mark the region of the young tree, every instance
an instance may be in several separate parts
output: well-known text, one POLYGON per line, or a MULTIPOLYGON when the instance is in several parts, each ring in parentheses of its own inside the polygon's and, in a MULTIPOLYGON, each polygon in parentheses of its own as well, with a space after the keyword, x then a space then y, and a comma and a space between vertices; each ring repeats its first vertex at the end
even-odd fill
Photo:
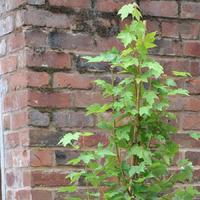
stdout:
MULTIPOLYGON (((175 155, 179 152, 178 145, 171 140, 171 136, 176 133, 176 128, 169 124, 167 120, 175 120, 175 115, 168 111, 169 103, 169 97, 175 95, 188 95, 188 91, 183 89, 177 88, 175 81, 164 73, 162 66, 148 55, 148 50, 155 47, 155 43, 156 32, 147 33, 145 20, 143 22, 141 13, 137 4, 134 3, 123 6, 118 13, 123 21, 131 14, 133 21, 122 30, 117 37, 125 47, 122 51, 114 48, 96 57, 84 57, 90 62, 107 62, 111 64, 112 79, 111 83, 103 80, 95 80, 96 84, 101 88, 103 97, 112 99, 103 105, 97 104, 92 105, 87 108, 87 115, 96 114, 100 120, 97 126, 110 134, 108 146, 99 145, 95 151, 84 152, 78 157, 70 161, 68 164, 73 165, 80 165, 85 166, 77 172, 73 172, 66 177, 71 180, 71 185, 60 189, 63 192, 73 192, 77 190, 76 182, 82 177, 87 185, 97 190, 93 193, 88 190, 87 199, 99 199, 99 188, 103 186, 105 190, 103 195, 103 199, 108 200, 192 200, 198 193, 192 186, 174 189, 174 186, 178 183, 184 183, 192 180, 192 163, 187 160, 183 160, 178 163, 179 171, 174 171, 170 169, 173 163, 175 155), (111 113, 111 118, 108 122, 102 115, 107 112, 111 113), (120 74, 124 74, 121 80, 116 86, 115 79, 120 74), (114 73, 115 67, 121 69, 119 73, 114 73)), ((85 132, 67 133, 59 143, 65 146, 71 146, 79 150, 78 141, 80 137, 87 137, 94 133, 85 132)), ((190 73, 173 71, 175 76, 188 76, 190 73)), ((70 198, 73 199, 81 199, 79 198, 70 198)))

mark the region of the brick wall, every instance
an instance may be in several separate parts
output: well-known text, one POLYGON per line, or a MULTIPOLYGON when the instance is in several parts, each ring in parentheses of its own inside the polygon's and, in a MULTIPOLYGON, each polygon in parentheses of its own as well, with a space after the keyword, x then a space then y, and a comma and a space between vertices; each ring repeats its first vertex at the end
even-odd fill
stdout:
MULTIPOLYGON (((66 173, 71 171, 65 163, 79 153, 57 146, 58 141, 65 132, 73 130, 88 130, 97 131, 97 135, 84 142, 86 148, 94 148, 99 141, 107 143, 107 135, 94 128, 97 119, 83 115, 86 105, 96 102, 104 102, 98 90, 91 81, 97 78, 109 78, 109 66, 105 64, 88 64, 79 57, 83 55, 92 55, 110 48, 114 45, 121 46, 114 37, 123 26, 114 12, 125 3, 133 2, 130 0, 0 0, 0 74, 7 86, 7 92, 4 98, 4 107, 3 118, 4 124, 5 158, 6 200, 64 200, 64 196, 57 193, 57 188, 68 183, 65 179, 66 173)), ((178 119, 179 134, 175 139, 182 147, 180 155, 190 159, 194 162, 195 168, 194 184, 200 187, 200 143, 189 138, 185 133, 190 129, 200 130, 200 81, 199 77, 200 73, 200 3, 195 0, 159 0, 140 0, 140 4, 148 23, 148 27, 150 31, 158 30, 158 47, 150 53, 163 64, 167 74, 171 74, 171 69, 178 70, 186 70, 192 73, 193 78, 177 80, 179 85, 187 89, 191 92, 191 97, 180 97, 173 99, 171 109, 177 113, 178 119)), ((81 192, 83 183, 79 182, 81 192)))

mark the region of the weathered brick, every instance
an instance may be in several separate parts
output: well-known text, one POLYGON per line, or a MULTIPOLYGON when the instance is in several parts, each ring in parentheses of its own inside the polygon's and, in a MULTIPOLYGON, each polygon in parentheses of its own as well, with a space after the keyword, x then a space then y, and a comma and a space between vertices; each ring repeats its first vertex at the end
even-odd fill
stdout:
POLYGON ((4 39, 0 41, 0 57, 5 56, 6 52, 6 43, 5 39, 4 39))
POLYGON ((0 32, 0 36, 2 36, 12 32, 14 29, 14 20, 13 16, 8 16, 2 19, 0 19, 0 28, 1 26, 0 32))
POLYGON ((55 73, 53 76, 53 87, 56 88, 64 88, 81 89, 91 89, 93 85, 92 82, 93 79, 94 81, 94 78, 92 78, 76 73, 71 74, 65 73, 59 72, 61 73, 55 73))
POLYGON ((16 192, 15 193, 15 199, 18 200, 24 200, 31 199, 31 191, 29 190, 20 190, 16 192))
POLYGON ((11 128, 12 130, 16 130, 27 126, 28 122, 28 115, 27 111, 21 110, 23 111, 18 111, 14 113, 12 113, 11 118, 11 128))
POLYGON ((60 108, 67 108, 72 106, 72 98, 70 94, 64 93, 47 93, 35 92, 31 91, 33 92, 29 92, 29 105, 35 107, 43 107, 60 108))
POLYGON ((116 0, 118 1, 112 0, 97 0, 96 4, 96 8, 98 11, 105 12, 113 12, 117 11, 124 5, 128 3, 132 3, 134 1, 130 0, 116 0))
POLYGON ((156 31, 159 36, 161 33, 160 26, 160 22, 156 20, 154 20, 150 19, 152 20, 148 19, 146 20, 147 30, 150 32, 152 32, 156 31))
POLYGON ((93 127, 95 122, 94 123, 94 118, 91 116, 85 116, 85 114, 84 112, 66 111, 61 111, 53 113, 53 121, 55 126, 58 127, 93 127))
POLYGON ((6 11, 14 10, 15 9, 23 5, 25 5, 26 1, 27 0, 7 0, 5 1, 6 3, 6 11))
POLYGON ((15 56, 7 56, 9 57, 5 57, 0 60, 0 74, 3 74, 14 71, 15 69, 16 71, 17 65, 17 57, 15 56))
POLYGON ((35 189, 37 190, 33 190, 32 193, 32 200, 53 200, 53 193, 51 191, 41 190, 35 189))
POLYGON ((30 67, 43 67, 47 68, 48 67, 57 68, 61 68, 70 69, 71 67, 71 58, 70 54, 62 52, 51 51, 45 52, 38 52, 27 51, 26 53, 27 61, 27 65, 30 67))
POLYGON ((156 42, 157 47, 154 48, 150 50, 150 53, 154 55, 174 55, 178 56, 182 55, 182 46, 181 42, 177 40, 167 39, 157 39, 156 42))
POLYGON ((71 18, 64 14, 55 14, 51 12, 45 10, 33 9, 31 10, 29 10, 24 13, 24 24, 28 25, 39 26, 44 26, 54 28, 52 27, 59 28, 70 28, 72 24, 72 22, 71 18))
POLYGON ((7 115, 3 115, 3 127, 5 131, 10 129, 10 116, 8 113, 7 115))
POLYGON ((148 0, 144 0, 140 2, 141 10, 142 10, 144 15, 156 16, 163 17, 177 17, 178 15, 178 6, 177 2, 173 1, 160 1, 148 0))
POLYGON ((72 8, 76 8, 83 9, 90 8, 90 0, 80 0, 82 1, 78 0, 68 1, 62 0, 56 1, 58 0, 48 0, 50 5, 50 6, 63 7, 72 8))
POLYGON ((30 165, 33 167, 45 167, 43 166, 49 167, 53 165, 53 160, 54 162, 53 152, 52 150, 44 149, 39 150, 35 149, 33 149, 32 151, 31 149, 30 158, 30 165))
POLYGON ((27 91, 23 90, 25 91, 21 90, 23 91, 20 91, 9 93, 4 97, 4 112, 8 112, 17 110, 21 109, 20 110, 26 107, 27 105, 27 91))
POLYGON ((199 24, 190 22, 190 23, 185 22, 179 23, 180 22, 175 22, 167 21, 162 23, 162 36, 167 37, 172 37, 179 38, 179 36, 180 36, 185 39, 197 39, 199 34, 200 28, 199 24))
POLYGON ((28 115, 29 119, 29 125, 42 127, 46 127, 49 126, 50 121, 50 117, 48 113, 44 113, 40 112, 37 110, 34 110, 30 111, 28 115))
POLYGON ((24 33, 20 32, 18 33, 14 33, 9 36, 8 41, 8 50, 9 52, 13 52, 20 49, 25 47, 25 40, 24 33))
POLYGON ((200 6, 198 2, 182 2, 181 7, 181 17, 184 18, 199 19, 200 19, 200 14, 199 9, 200 11, 200 6))
POLYGON ((30 139, 29 142, 30 146, 38 147, 56 147, 61 138, 65 135, 64 134, 63 132, 57 132, 46 129, 31 129, 29 135, 30 139))
POLYGON ((57 150, 55 151, 56 165, 67 165, 68 162, 73 159, 78 157, 79 155, 80 157, 80 151, 66 150, 62 151, 64 150, 57 150))
POLYGON ((190 160, 193 164, 194 165, 200 165, 200 152, 191 151, 187 151, 189 152, 186 152, 186 159, 190 160))
POLYGON ((185 56, 200 57, 200 42, 198 41, 186 41, 184 42, 183 43, 183 53, 185 56))
POLYGON ((5 140, 6 148, 15 148, 20 145, 20 139, 19 132, 13 132, 5 135, 5 140))
POLYGON ((48 42, 50 47, 53 48, 58 48, 72 50, 87 51, 91 51, 95 50, 95 47, 94 40, 90 35, 86 34, 80 34, 82 33, 77 34, 73 34, 61 32, 51 32, 48 37, 48 42))
POLYGON ((35 5, 41 5, 45 4, 45 0, 28 0, 28 4, 35 5))
POLYGON ((47 34, 44 32, 36 29, 36 30, 34 29, 32 30, 27 30, 25 33, 25 41, 27 46, 38 47, 38 48, 41 47, 45 47, 47 44, 47 34))
POLYGON ((66 179, 66 171, 59 171, 49 172, 41 171, 37 170, 39 171, 33 171, 32 174, 32 186, 46 186, 50 187, 65 186, 68 184, 69 184, 69 180, 66 179))
POLYGON ((27 72, 23 70, 21 71, 19 71, 11 75, 8 75, 7 77, 8 87, 9 91, 17 90, 21 89, 26 88, 28 84, 26 83, 28 83, 27 72))

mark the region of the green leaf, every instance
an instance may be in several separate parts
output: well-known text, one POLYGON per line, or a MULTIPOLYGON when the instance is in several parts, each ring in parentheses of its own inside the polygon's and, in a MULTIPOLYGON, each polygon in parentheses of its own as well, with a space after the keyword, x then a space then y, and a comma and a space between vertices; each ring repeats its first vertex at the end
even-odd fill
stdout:
POLYGON ((145 167, 144 163, 139 164, 141 165, 135 166, 131 166, 130 170, 129 171, 129 176, 132 177, 133 175, 143 173, 145 171, 145 167))
POLYGON ((70 164, 75 165, 76 165, 80 163, 81 161, 82 160, 78 157, 79 158, 75 158, 67 162, 69 163, 66 164, 72 165, 70 164))
POLYGON ((129 134, 130 136, 131 126, 127 125, 129 126, 125 125, 127 126, 122 126, 117 128, 116 131, 116 135, 119 140, 121 140, 126 139, 124 140, 129 141, 130 137, 129 134))
POLYGON ((173 71, 173 75, 177 76, 178 77, 187 77, 187 76, 191 77, 191 74, 189 72, 179 71, 173 71))
POLYGON ((163 68, 158 62, 152 61, 147 61, 149 62, 144 62, 142 65, 142 67, 146 67, 150 69, 151 71, 152 69, 153 74, 155 77, 156 78, 160 77, 160 75, 164 73, 163 68))
POLYGON ((147 102, 149 105, 153 105, 155 101, 155 99, 158 99, 157 92, 153 91, 145 91, 143 95, 143 97, 147 102))
POLYGON ((135 37, 134 33, 130 32, 130 28, 131 27, 127 26, 125 28, 125 30, 124 30, 118 34, 117 38, 121 40, 121 41, 124 45, 126 47, 134 41, 136 40, 136 35, 135 37))
POLYGON ((156 44, 154 42, 156 38, 156 32, 153 32, 149 33, 145 36, 144 43, 145 48, 149 49, 150 48, 156 47, 156 44))
POLYGON ((65 134, 65 135, 60 141, 58 144, 61 144, 66 147, 66 146, 71 145, 73 145, 73 142, 78 141, 81 135, 81 133, 79 132, 75 132, 77 133, 69 133, 65 134))
POLYGON ((91 132, 83 132, 82 131, 81 136, 86 137, 93 136, 95 134, 91 132))
POLYGON ((134 9, 134 4, 127 4, 129 5, 125 5, 119 10, 118 15, 120 15, 122 20, 123 20, 128 17, 128 15, 133 13, 134 9))
POLYGON ((139 112, 140 116, 146 115, 149 116, 150 115, 150 111, 152 108, 152 106, 145 106, 141 107, 139 112))
POLYGON ((66 192, 72 193, 76 191, 77 191, 77 186, 73 186, 75 185, 71 186, 61 187, 59 190, 59 192, 63 193, 66 192))
POLYGON ((188 133, 193 139, 198 140, 200 139, 200 133, 194 132, 193 133, 192 131, 188 133))
POLYGON ((179 88, 180 89, 175 89, 170 91, 168 94, 171 95, 184 95, 189 96, 189 94, 188 90, 183 89, 179 88))
POLYGON ((82 153, 79 158, 81 159, 79 160, 82 160, 85 164, 89 164, 90 161, 95 160, 94 154, 90 152, 86 152, 88 153, 82 153))

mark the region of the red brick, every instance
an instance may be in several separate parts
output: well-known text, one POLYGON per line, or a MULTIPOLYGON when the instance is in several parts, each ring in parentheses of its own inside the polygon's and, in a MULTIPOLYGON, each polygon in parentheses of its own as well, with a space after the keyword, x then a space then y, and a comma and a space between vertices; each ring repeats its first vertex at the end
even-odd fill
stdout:
POLYGON ((27 83, 28 81, 27 76, 27 72, 25 71, 17 71, 17 72, 8 76, 7 75, 7 79, 9 91, 17 90, 22 89, 27 87, 27 83))
POLYGON ((27 126, 28 124, 28 115, 27 111, 17 111, 19 112, 12 113, 11 118, 11 128, 12 130, 16 130, 27 126))
POLYGON ((53 200, 53 195, 51 191, 41 190, 33 190, 32 193, 32 200, 53 200))
POLYGON ((70 69, 71 67, 71 58, 70 54, 62 52, 51 51, 39 53, 35 53, 28 51, 27 52, 27 56, 26 54, 27 60, 27 65, 30 67, 43 67, 48 68, 46 67, 59 68, 70 69))
POLYGON ((196 140, 191 138, 189 135, 185 134, 177 134, 173 136, 173 140, 178 144, 179 144, 181 148, 199 148, 200 146, 200 140, 196 140))
POLYGON ((24 33, 22 32, 17 32, 19 33, 14 33, 9 36, 8 41, 8 50, 9 52, 13 52, 17 50, 21 49, 25 47, 25 40, 24 33))
POLYGON ((97 133, 95 135, 87 137, 88 138, 84 137, 81 137, 79 142, 80 142, 81 147, 84 148, 88 147, 91 148, 97 147, 99 143, 104 144, 102 145, 107 146, 109 142, 109 135, 105 134, 97 133))
POLYGON ((200 19, 200 14, 199 9, 200 11, 200 4, 197 2, 182 2, 181 9, 181 17, 184 18, 196 19, 200 19))
POLYGON ((49 172, 41 171, 33 171, 32 174, 32 186, 46 186, 50 187, 67 186, 65 185, 69 184, 69 180, 66 180, 66 171, 49 172))
POLYGON ((200 152, 199 152, 190 151, 186 152, 186 158, 192 162, 194 166, 195 165, 200 165, 200 152))
POLYGON ((191 94, 200 94, 200 79, 196 78, 191 78, 189 79, 183 79, 177 80, 177 85, 182 88, 187 89, 190 93, 191 94))
POLYGON ((58 0, 49 0, 50 7, 51 6, 61 7, 76 8, 85 9, 90 8, 90 0, 76 0, 70 1, 62 0, 56 1, 58 0))
POLYGON ((200 57, 200 42, 198 41, 187 41, 186 43, 186 40, 183 44, 183 53, 185 56, 200 57))
POLYGON ((184 114, 182 120, 182 128, 185 130, 200 130, 200 118, 198 114, 196 113, 191 113, 189 114, 184 114))
POLYGON ((25 90, 21 90, 23 91, 20 91, 9 93, 4 97, 4 112, 14 111, 17 110, 25 108, 27 105, 27 91, 25 90))
POLYGON ((43 87, 48 85, 50 80, 50 77, 48 73, 44 72, 37 72, 29 71, 28 74, 28 86, 35 87, 43 87))
POLYGON ((11 187, 12 186, 14 185, 15 177, 13 173, 14 172, 8 172, 10 173, 6 173, 6 180, 7 186, 11 187))
POLYGON ((170 98, 171 102, 170 110, 175 111, 200 111, 200 98, 195 96, 185 97, 181 97, 175 96, 177 97, 172 97, 170 98))
POLYGON ((200 65, 198 61, 192 60, 181 58, 165 58, 161 57, 163 58, 156 58, 163 66, 166 74, 171 75, 172 75, 172 71, 186 71, 190 73, 193 77, 195 76, 199 76, 200 74, 200 65))
POLYGON ((61 73, 55 73, 53 77, 53 87, 56 88, 65 88, 82 89, 91 89, 92 87, 92 81, 93 79, 89 77, 84 76, 77 73, 71 74, 63 73, 59 72, 61 73))
POLYGON ((108 99, 105 99, 100 93, 96 92, 87 92, 77 91, 75 92, 74 93, 74 106, 80 108, 84 107, 83 108, 95 103, 103 103, 101 104, 108 102, 108 99))
POLYGON ((160 27, 160 22, 156 20, 148 20, 148 18, 146 22, 147 24, 147 30, 150 32, 155 32, 156 31, 159 36, 161 32, 160 27))
POLYGON ((95 38, 96 42, 96 48, 91 51, 94 51, 98 53, 104 51, 106 51, 112 48, 112 47, 116 47, 117 49, 121 50, 123 49, 123 45, 115 38, 114 37, 106 38, 97 37, 95 38))
POLYGON ((162 36, 167 37, 172 37, 179 38, 179 36, 186 39, 197 39, 197 38, 199 34, 200 26, 196 23, 188 23, 184 22, 182 23, 167 21, 169 22, 163 22, 162 25, 162 36))
POLYGON ((8 56, 10 57, 6 57, 0 60, 0 74, 3 74, 14 71, 15 69, 16 71, 17 65, 17 57, 15 56, 8 56))
POLYGON ((41 150, 33 149, 32 151, 31 149, 30 160, 30 165, 33 167, 45 167, 43 166, 49 167, 53 165, 53 151, 51 150, 45 149, 41 150))
POLYGON ((174 1, 160 1, 148 0, 144 0, 140 2, 140 5, 144 15, 156 16, 163 17, 177 17, 178 15, 178 4, 174 1))
POLYGON ((29 93, 29 105, 35 107, 43 107, 60 108, 67 108, 72 106, 72 98, 70 94, 64 93, 49 93, 33 92, 33 91, 29 93))
POLYGON ((112 12, 117 11, 124 5, 128 3, 132 3, 134 1, 130 0, 120 0, 122 1, 118 0, 116 1, 114 0, 97 0, 96 4, 96 8, 98 11, 105 12, 112 12))

